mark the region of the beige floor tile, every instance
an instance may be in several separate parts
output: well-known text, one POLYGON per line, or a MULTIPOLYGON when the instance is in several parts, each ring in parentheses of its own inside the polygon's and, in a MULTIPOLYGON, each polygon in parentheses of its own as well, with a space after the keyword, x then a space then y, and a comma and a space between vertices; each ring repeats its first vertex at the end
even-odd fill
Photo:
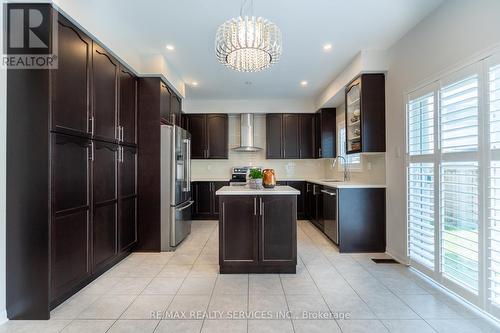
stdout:
POLYGON ((331 314, 328 307, 321 296, 315 295, 287 295, 286 297, 289 309, 291 311, 293 319, 303 320, 310 319, 315 319, 311 316, 317 316, 318 314, 323 316, 331 314))
POLYGON ((342 320, 337 322, 338 323, 343 333, 387 333, 389 332, 385 326, 380 321, 376 320, 342 320))
POLYGON ((230 274, 226 275, 219 275, 216 282, 214 290, 214 294, 242 295, 242 294, 247 295, 248 293, 248 279, 249 279, 247 274, 230 274))
POLYGON ((249 294, 279 295, 283 295, 284 293, 280 278, 278 274, 265 274, 255 275, 251 274, 249 277, 249 294))
POLYGON ((153 320, 157 318, 161 318, 173 299, 174 295, 139 295, 133 302, 122 315, 120 319, 140 319, 153 320))
POLYGON ((179 294, 192 294, 196 295, 207 294, 211 294, 213 290, 216 281, 215 277, 211 278, 201 277, 187 277, 184 281, 179 290, 179 294))
POLYGON ((295 333, 341 333, 341 331, 338 325, 335 320, 294 320, 293 323, 295 333))
POLYGON ((110 290, 107 294, 112 295, 137 295, 141 293, 146 287, 150 282, 152 278, 143 277, 141 278, 120 278, 118 282, 110 290))
POLYGON ((248 312, 248 295, 220 295, 213 295, 210 302, 208 309, 209 313, 217 314, 215 319, 246 319, 239 316, 238 312, 248 312))
POLYGON ((199 333, 203 324, 203 320, 162 320, 156 328, 155 333, 199 333))
POLYGON ((161 277, 180 278, 185 278, 188 274, 190 271, 192 267, 192 265, 182 265, 172 264, 168 264, 164 266, 164 268, 158 273, 157 277, 161 277))
POLYGON ((291 320, 248 320, 248 333, 294 333, 293 325, 291 320))
POLYGON ((117 320, 113 325, 107 332, 110 333, 150 333, 154 332, 159 322, 158 320, 117 320))
POLYGON ((167 319, 172 318, 175 314, 179 315, 184 314, 186 319, 192 319, 197 320, 205 318, 198 318, 197 313, 202 312, 207 310, 210 300, 210 295, 179 295, 179 294, 175 296, 167 310, 167 319))
POLYGON ((169 294, 174 295, 176 294, 184 280, 183 278, 169 278, 157 277, 152 280, 143 291, 142 294, 147 295, 169 294))
POLYGON ((78 317, 80 319, 118 319, 121 315, 133 301, 137 296, 125 295, 111 295, 109 296, 103 296, 80 313, 78 317))
POLYGON ((201 332, 204 333, 243 333, 247 332, 247 320, 204 320, 201 332))
POLYGON ((52 319, 74 319, 86 308, 96 301, 101 295, 86 294, 78 293, 63 303, 52 311, 50 315, 52 319))
POLYGON ((107 332, 109 328, 114 324, 114 320, 76 320, 72 322, 62 330, 62 333, 90 333, 88 332, 97 333, 103 333, 107 332))
POLYGON ((34 332, 39 333, 54 333, 59 332, 65 327, 70 324, 71 320, 33 320, 29 321, 19 320, 12 320, 7 322, 0 326, 0 333, 30 333, 34 332))
POLYGON ((270 295, 260 294, 251 294, 249 296, 248 309, 250 313, 265 313, 266 317, 261 319, 279 319, 284 318, 284 314, 288 311, 288 306, 284 295, 276 295, 268 294, 270 295))
POLYGON ((388 330, 392 333, 432 333, 436 331, 423 320, 382 320, 383 323, 388 330))

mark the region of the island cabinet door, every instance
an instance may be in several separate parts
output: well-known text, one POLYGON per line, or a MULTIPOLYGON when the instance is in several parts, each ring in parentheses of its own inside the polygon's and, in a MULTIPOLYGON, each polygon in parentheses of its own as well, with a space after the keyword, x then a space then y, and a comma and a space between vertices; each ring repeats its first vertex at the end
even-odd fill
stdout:
POLYGON ((257 222, 258 216, 258 198, 250 196, 222 196, 220 199, 220 213, 219 238, 221 241, 219 243, 219 265, 253 264, 258 262, 258 238, 257 240, 258 226, 257 222))
POLYGON ((296 206, 296 196, 263 196, 259 198, 260 204, 259 248, 259 253, 260 261, 264 263, 296 263, 296 246, 297 242, 296 235, 296 217, 297 213, 296 206))

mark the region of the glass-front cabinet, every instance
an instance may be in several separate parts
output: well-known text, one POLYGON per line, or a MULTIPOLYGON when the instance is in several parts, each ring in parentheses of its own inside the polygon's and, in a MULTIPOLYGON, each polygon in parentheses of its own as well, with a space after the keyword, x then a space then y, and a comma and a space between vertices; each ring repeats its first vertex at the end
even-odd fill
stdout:
POLYGON ((356 153, 361 151, 361 93, 361 78, 354 80, 348 88, 346 94, 346 142, 347 146, 346 151, 348 153, 356 153))
POLYGON ((347 154, 360 153, 380 153, 385 152, 385 75, 381 73, 369 74, 361 74, 347 85, 345 93, 345 113, 346 135, 346 150, 347 154))

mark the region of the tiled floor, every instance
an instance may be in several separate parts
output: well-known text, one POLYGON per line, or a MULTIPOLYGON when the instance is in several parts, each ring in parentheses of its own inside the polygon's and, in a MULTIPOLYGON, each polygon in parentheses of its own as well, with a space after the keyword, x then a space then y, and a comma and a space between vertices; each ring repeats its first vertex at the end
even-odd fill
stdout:
POLYGON ((374 264, 368 255, 341 255, 331 243, 307 221, 298 221, 298 246, 299 262, 296 275, 218 275, 218 245, 217 222, 193 222, 192 233, 175 253, 134 253, 104 275, 53 311, 51 321, 11 321, 0 327, 0 332, 217 332, 371 332, 498 332, 499 330, 441 292, 404 266, 391 264, 374 264), (282 317, 291 314, 291 318, 282 317))

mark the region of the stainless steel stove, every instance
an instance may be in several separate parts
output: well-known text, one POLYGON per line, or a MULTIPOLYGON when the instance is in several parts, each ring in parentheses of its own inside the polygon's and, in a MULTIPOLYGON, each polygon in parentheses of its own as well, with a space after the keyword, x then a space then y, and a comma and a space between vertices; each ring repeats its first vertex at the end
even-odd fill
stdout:
POLYGON ((256 168, 262 170, 262 167, 246 166, 242 166, 240 167, 233 167, 232 169, 232 173, 231 178, 229 182, 231 187, 232 186, 243 186, 247 184, 247 180, 250 170, 256 168))

